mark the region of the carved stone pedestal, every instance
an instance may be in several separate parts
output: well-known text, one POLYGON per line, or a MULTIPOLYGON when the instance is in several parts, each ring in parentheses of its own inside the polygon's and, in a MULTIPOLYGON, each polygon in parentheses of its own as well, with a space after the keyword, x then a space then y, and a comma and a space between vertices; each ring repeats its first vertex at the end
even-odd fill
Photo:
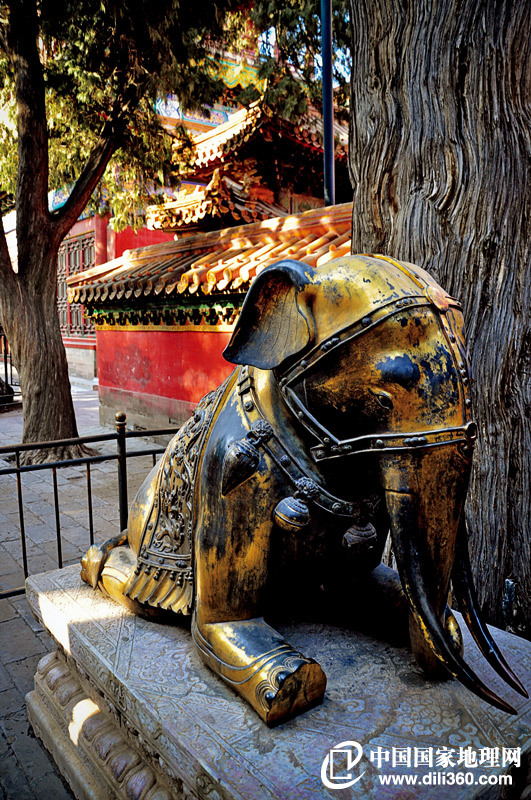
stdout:
MULTIPOLYGON (((454 681, 430 683, 425 680, 409 652, 341 628, 309 624, 281 628, 295 646, 320 662, 329 678, 324 704, 272 731, 199 660, 187 629, 142 621, 81 582, 77 566, 28 578, 27 595, 31 608, 58 643, 58 651, 42 659, 27 704, 30 721, 79 799, 169 800, 175 798, 210 800, 327 800, 419 798, 423 800, 469 800, 473 798, 524 798, 531 748, 531 704, 501 684, 465 634, 466 659, 491 687, 515 705, 519 714, 514 718, 486 705, 454 681), (417 776, 415 786, 389 783, 392 776, 417 776), (363 747, 363 757, 353 767, 352 741, 363 747), (510 749, 521 747, 520 766, 511 763, 510 749), (512 786, 494 784, 494 775, 512 779, 512 786), (342 752, 329 753, 336 745, 347 742, 342 752), (451 750, 446 767, 437 762, 451 750), (468 762, 457 763, 466 756, 460 748, 468 749, 468 762), (470 775, 460 785, 457 774, 470 775), (326 788, 321 773, 334 788, 326 788), (475 752, 476 764, 469 762, 475 752)), ((500 631, 495 634, 504 652, 529 689, 531 682, 531 643, 500 631)))

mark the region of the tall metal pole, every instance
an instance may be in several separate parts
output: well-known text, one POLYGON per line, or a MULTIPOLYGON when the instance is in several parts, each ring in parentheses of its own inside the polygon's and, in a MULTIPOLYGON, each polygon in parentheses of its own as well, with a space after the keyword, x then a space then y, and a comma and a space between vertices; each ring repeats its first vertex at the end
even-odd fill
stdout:
POLYGON ((334 142, 333 115, 333 90, 332 67, 332 17, 331 0, 321 0, 322 75, 323 91, 323 127, 324 149, 324 196, 325 206, 335 204, 334 142))

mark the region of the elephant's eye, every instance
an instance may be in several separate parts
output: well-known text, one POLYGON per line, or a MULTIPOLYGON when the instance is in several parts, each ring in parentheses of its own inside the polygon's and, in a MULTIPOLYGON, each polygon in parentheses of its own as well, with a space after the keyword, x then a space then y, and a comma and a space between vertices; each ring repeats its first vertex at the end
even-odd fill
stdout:
POLYGON ((393 408, 392 396, 388 393, 383 391, 376 391, 372 389, 368 389, 376 398, 378 402, 381 406, 387 410, 392 410, 393 408))

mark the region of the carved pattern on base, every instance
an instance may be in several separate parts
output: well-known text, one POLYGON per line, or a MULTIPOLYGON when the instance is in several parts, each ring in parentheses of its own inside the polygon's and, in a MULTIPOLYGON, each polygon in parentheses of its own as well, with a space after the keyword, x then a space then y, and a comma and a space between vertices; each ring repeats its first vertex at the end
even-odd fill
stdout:
MULTIPOLYGON (((85 691, 72 667, 58 650, 44 657, 39 663, 35 679, 35 691, 28 695, 29 716, 45 744, 52 751, 56 746, 57 730, 62 734, 63 747, 70 748, 74 773, 79 772, 73 764, 80 762, 98 782, 98 796, 102 798, 121 798, 129 800, 174 800, 192 797, 177 780, 171 789, 153 768, 152 757, 132 746, 127 736, 85 691), (47 712, 48 720, 44 719, 43 709, 47 712)), ((78 798, 93 797, 90 787, 74 786, 67 771, 65 774, 78 798)))

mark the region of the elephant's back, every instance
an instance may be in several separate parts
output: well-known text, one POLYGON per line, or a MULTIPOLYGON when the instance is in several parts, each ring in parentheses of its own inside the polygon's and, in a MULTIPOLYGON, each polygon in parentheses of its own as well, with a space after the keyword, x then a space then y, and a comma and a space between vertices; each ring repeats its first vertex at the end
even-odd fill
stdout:
POLYGON ((131 509, 130 542, 137 555, 137 567, 124 588, 124 594, 131 599, 156 607, 190 615, 193 604, 193 535, 195 526, 194 499, 197 477, 213 417, 226 387, 226 382, 202 399, 192 415, 172 440, 151 480, 144 483, 131 509))

